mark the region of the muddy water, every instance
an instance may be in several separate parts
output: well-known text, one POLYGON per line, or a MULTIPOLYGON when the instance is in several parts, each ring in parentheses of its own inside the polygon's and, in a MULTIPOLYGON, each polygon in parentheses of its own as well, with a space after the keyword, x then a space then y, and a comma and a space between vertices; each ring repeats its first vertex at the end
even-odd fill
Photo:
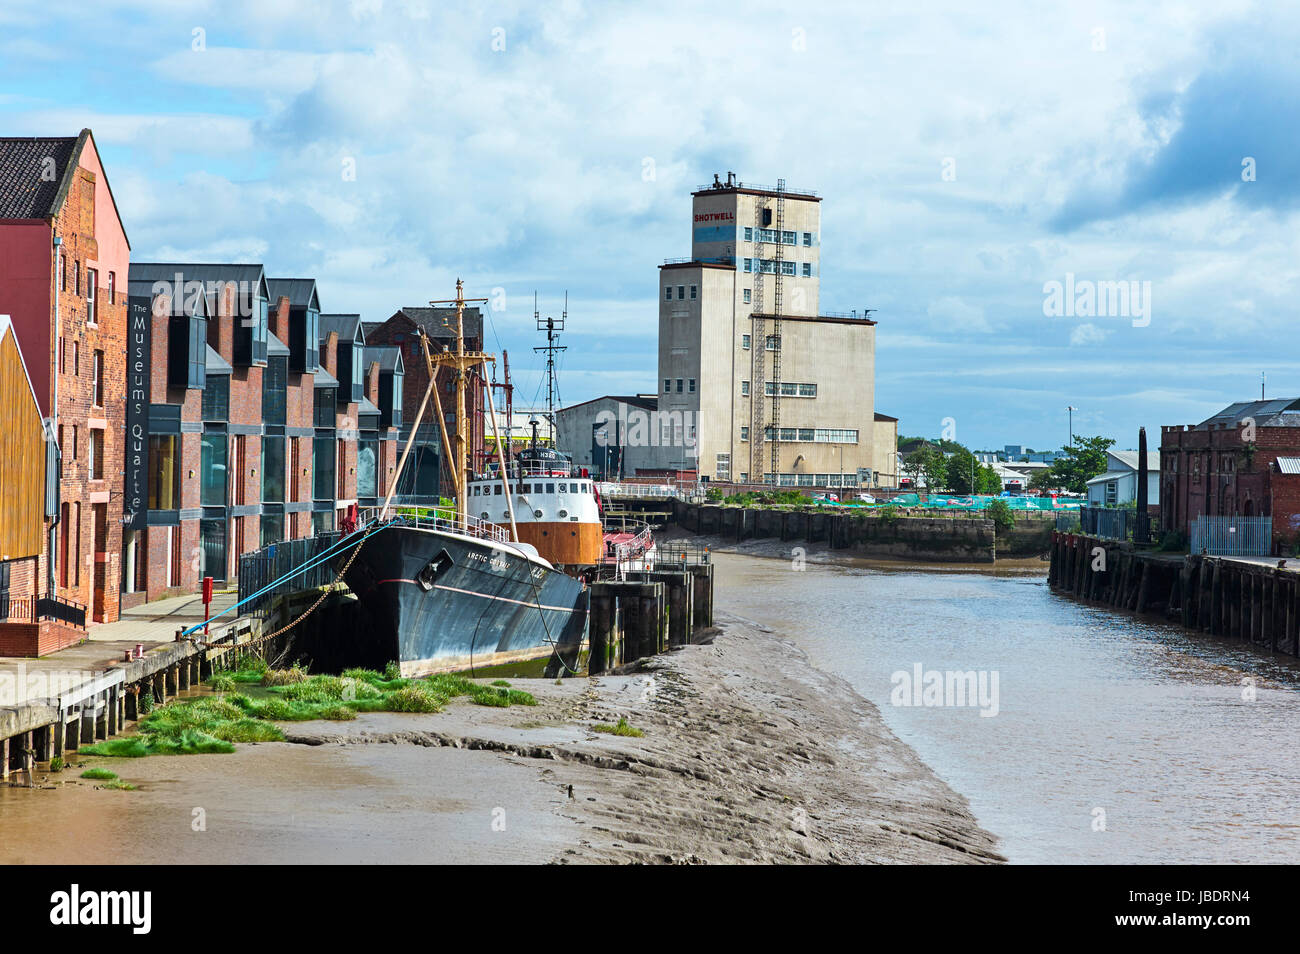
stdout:
POLYGON ((719 607, 791 635, 818 666, 840 674, 880 708, 888 725, 969 802, 979 821, 1001 839, 1000 849, 1015 863, 1297 862, 1300 858, 1300 671, 1295 661, 1076 604, 1050 594, 1043 575, 812 565, 797 573, 789 561, 716 553, 719 607), (892 705, 896 672, 913 673, 918 662, 924 671, 981 671, 998 676, 998 714, 984 717, 978 707, 892 705), (1256 682, 1254 701, 1243 699, 1243 677, 1256 682))

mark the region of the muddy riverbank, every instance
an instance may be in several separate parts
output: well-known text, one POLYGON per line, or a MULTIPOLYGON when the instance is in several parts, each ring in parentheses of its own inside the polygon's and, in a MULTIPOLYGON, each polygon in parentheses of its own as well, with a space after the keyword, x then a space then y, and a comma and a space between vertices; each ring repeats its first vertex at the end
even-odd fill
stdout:
POLYGON ((305 862, 805 862, 958 863, 1000 861, 994 838, 977 825, 964 801, 885 727, 877 710, 839 678, 817 670, 788 639, 734 617, 724 617, 714 641, 655 658, 640 673, 563 681, 511 680, 537 697, 537 707, 485 708, 460 700, 438 715, 362 714, 355 722, 285 724, 288 742, 240 745, 236 754, 81 760, 110 768, 138 789, 116 792, 79 778, 80 766, 52 778, 54 788, 0 789, 0 814, 6 829, 0 862, 138 862, 260 863, 292 859, 305 862), (644 735, 630 738, 593 730, 622 720, 644 735))

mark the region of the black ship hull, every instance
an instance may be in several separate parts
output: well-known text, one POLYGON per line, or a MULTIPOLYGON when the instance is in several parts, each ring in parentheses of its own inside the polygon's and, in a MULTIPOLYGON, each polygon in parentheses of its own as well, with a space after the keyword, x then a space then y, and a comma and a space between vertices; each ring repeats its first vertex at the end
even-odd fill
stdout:
MULTIPOLYGON (((560 659, 573 667, 586 630, 587 596, 582 583, 520 548, 456 532, 391 524, 368 539, 345 574, 345 582, 364 607, 375 649, 400 663, 403 677, 468 669, 555 655, 555 670, 560 659)), ((350 549, 338 562, 346 562, 350 549)))

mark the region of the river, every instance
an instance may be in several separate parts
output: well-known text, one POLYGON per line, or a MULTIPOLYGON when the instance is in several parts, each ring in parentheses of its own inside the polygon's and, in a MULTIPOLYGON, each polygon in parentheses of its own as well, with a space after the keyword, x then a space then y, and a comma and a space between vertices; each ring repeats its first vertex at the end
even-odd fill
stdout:
POLYGON ((879 707, 889 727, 970 803, 978 820, 1001 840, 1000 849, 1014 863, 1171 863, 1294 862, 1300 858, 1300 673, 1297 661, 1075 603, 1050 593, 1043 573, 936 570, 860 564, 794 568, 792 561, 717 553, 717 607, 790 635, 818 667, 837 673, 879 707), (990 692, 997 676, 997 714, 984 717, 977 706, 893 705, 896 672, 912 674, 918 664, 925 670, 985 673, 990 692))

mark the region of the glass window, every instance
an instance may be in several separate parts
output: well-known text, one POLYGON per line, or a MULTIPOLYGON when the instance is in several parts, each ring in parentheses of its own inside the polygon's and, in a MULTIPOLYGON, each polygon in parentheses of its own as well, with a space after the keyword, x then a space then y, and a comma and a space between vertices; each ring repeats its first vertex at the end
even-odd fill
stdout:
POLYGON ((286 424, 286 403, 288 368, 288 356, 278 356, 268 360, 263 375, 262 414, 264 424, 281 425, 286 424))
POLYGON ((672 286, 665 286, 665 301, 672 301, 672 286))
POLYGON ((150 436, 149 441, 149 508, 153 510, 172 510, 179 509, 180 490, 180 477, 178 463, 178 437, 171 435, 165 436, 150 436))
POLYGON ((753 241, 753 231, 754 231, 752 227, 744 227, 744 241, 753 241))
POLYGON ((695 393, 696 389, 696 379, 689 379, 688 385, 690 393, 695 393))
POLYGON ((676 393, 683 393, 683 389, 684 379, 676 379, 676 393))
POLYGON ((803 277, 811 277, 811 264, 806 262, 802 264, 802 273, 803 277))
POLYGON ((750 394, 750 381, 742 381, 741 385, 741 392, 742 396, 746 396, 750 394))
POLYGON ((228 442, 225 433, 203 433, 201 441, 201 502, 203 506, 225 506, 227 502, 228 442))
POLYGON ((685 300, 685 286, 680 284, 677 288, 677 296, 678 300, 685 300))
POLYGON ((748 426, 742 426, 740 429, 740 437, 741 441, 749 441, 749 430, 750 430, 748 426))
POLYGON ((671 379, 664 379, 664 393, 671 393, 671 379))
POLYGON ((378 493, 378 474, 377 467, 379 446, 378 437, 364 437, 358 442, 357 473, 357 493, 359 497, 376 497, 378 493))
POLYGON ((267 436, 262 439, 262 501, 267 502, 284 502, 285 472, 285 438, 280 436, 267 436))
POLYGON ((742 346, 744 350, 749 350, 751 347, 751 335, 745 333, 742 337, 742 346))
POLYGON ((336 442, 333 436, 313 438, 313 500, 335 500, 335 484, 336 442))
POLYGON ((803 240, 803 245, 806 247, 811 247, 812 243, 812 233, 808 232, 804 232, 802 236, 803 240))
POLYGON ((335 529, 335 515, 333 511, 326 511, 312 514, 312 528, 314 534, 329 532, 335 529))
POLYGON ((690 300, 697 300, 697 286, 693 284, 690 287, 690 300))
POLYGON ((751 303, 752 299, 752 291, 749 287, 743 290, 743 299, 744 303, 751 303))
POLYGON ((264 547, 280 542, 284 539, 284 514, 265 514, 261 516, 260 537, 260 545, 264 547))
POLYGON ((228 375, 214 375, 207 377, 202 398, 202 417, 203 421, 220 422, 228 421, 229 416, 229 399, 230 379, 228 375))

